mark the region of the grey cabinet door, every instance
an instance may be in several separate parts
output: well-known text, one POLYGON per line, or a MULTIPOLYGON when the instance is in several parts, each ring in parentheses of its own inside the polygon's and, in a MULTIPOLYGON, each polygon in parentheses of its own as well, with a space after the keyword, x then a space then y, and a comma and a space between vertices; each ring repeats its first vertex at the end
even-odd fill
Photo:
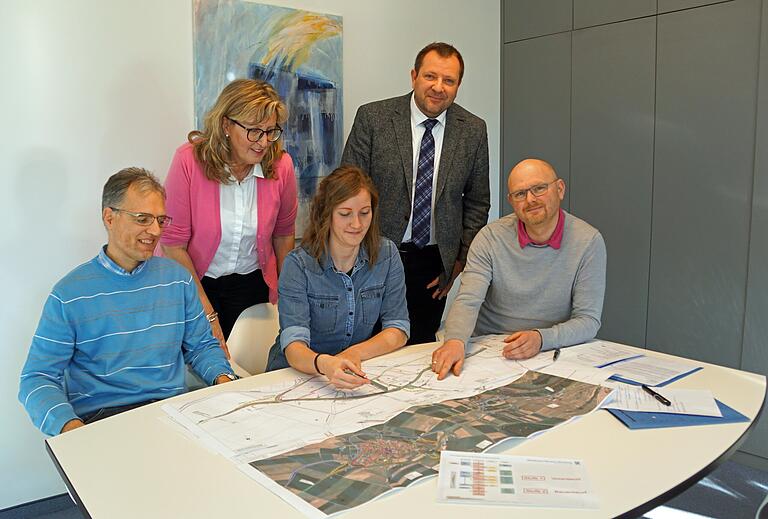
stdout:
POLYGON ((658 19, 654 187, 647 347, 726 366, 739 367, 745 305, 749 222, 752 190, 760 4, 759 0, 736 1, 662 15, 658 19))
POLYGON ((656 15, 657 0, 574 0, 573 12, 574 22, 574 29, 632 19, 642 17, 656 15))
POLYGON ((573 9, 572 0, 503 0, 502 6, 503 20, 503 42, 509 42, 572 30, 572 13, 573 9))
POLYGON ((724 0, 658 0, 658 13, 660 14, 680 10, 704 6, 718 3, 724 0))
MULTIPOLYGON (((758 145, 756 155, 755 171, 752 204, 746 311, 741 369, 762 374, 768 376, 768 144, 768 74, 768 10, 762 9, 762 28, 759 73, 756 141, 758 145)), ((741 449, 768 459, 768 410, 764 406, 762 418, 741 449)))
POLYGON ((655 58, 656 19, 652 17, 574 31, 573 36, 573 74, 570 199, 572 212, 600 230, 606 242, 608 257, 606 295, 599 337, 640 346, 645 345, 650 249, 653 157, 655 58))
POLYGON ((502 57, 504 61, 503 66, 502 124, 504 129, 500 192, 502 216, 512 211, 506 199, 506 181, 508 173, 515 164, 524 158, 536 157, 550 162, 562 178, 569 182, 570 138, 570 91, 571 33, 569 32, 504 45, 502 57))

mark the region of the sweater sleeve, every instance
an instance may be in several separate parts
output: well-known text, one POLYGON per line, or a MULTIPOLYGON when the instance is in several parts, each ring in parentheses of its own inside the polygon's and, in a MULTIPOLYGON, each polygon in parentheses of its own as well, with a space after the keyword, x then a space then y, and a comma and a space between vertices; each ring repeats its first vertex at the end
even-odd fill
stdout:
POLYGON ((31 418, 34 425, 47 435, 57 435, 68 421, 78 419, 68 399, 64 386, 64 372, 71 360, 75 347, 75 333, 71 324, 64 315, 64 309, 61 300, 52 292, 46 301, 41 318, 31 344, 28 356, 20 377, 19 399, 31 418))
POLYGON ((217 376, 223 374, 233 374, 233 371, 217 339, 213 337, 210 326, 199 298, 195 282, 191 276, 184 292, 185 302, 185 326, 182 347, 185 362, 209 385, 213 385, 217 376))
POLYGON ((449 311, 446 321, 446 329, 445 340, 456 339, 461 340, 466 345, 475 327, 480 308, 485 299, 488 289, 493 277, 493 256, 490 244, 487 238, 487 232, 484 228, 476 236, 469 249, 466 266, 461 276, 461 284, 457 295, 449 311))
POLYGON ((545 329, 538 329, 542 337, 542 351, 579 344, 594 338, 600 327, 605 288, 607 255, 604 241, 600 233, 596 233, 587 247, 579 265, 574 282, 572 296, 572 306, 570 318, 566 321, 545 329))
POLYGON ((172 222, 164 231, 161 237, 161 244, 171 246, 187 245, 191 236, 191 209, 190 190, 194 157, 192 153, 192 148, 184 146, 177 150, 174 156, 165 181, 166 199, 166 213, 172 217, 172 222))
POLYGON ((280 169, 278 173, 282 187, 280 194, 280 208, 275 223, 273 234, 275 236, 293 236, 295 232, 295 222, 298 208, 297 189, 294 167, 292 159, 286 151, 280 159, 280 169))

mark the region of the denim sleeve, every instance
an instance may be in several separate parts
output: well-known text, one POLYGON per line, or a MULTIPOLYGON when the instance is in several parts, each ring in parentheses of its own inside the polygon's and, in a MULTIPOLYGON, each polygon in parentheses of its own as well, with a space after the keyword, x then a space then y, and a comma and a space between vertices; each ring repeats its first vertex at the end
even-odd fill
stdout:
POLYGON ((410 323, 406 300, 406 291, 403 266, 398 252, 392 242, 387 241, 385 249, 387 257, 379 260, 388 270, 385 282, 385 290, 381 308, 381 316, 382 329, 395 328, 402 330, 410 338, 410 323))
POLYGON ((278 307, 280 326, 280 346, 283 351, 291 343, 297 341, 304 342, 308 347, 310 344, 310 312, 307 292, 308 286, 306 273, 300 259, 296 253, 292 252, 285 259, 278 283, 278 307))

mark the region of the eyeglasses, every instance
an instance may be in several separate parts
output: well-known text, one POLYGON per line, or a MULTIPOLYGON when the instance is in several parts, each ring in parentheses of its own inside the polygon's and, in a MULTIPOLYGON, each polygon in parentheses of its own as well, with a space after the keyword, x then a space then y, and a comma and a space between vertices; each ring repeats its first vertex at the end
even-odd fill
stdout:
POLYGON ((247 139, 251 142, 257 142, 261 140, 262 136, 266 135, 267 141, 270 142, 274 142, 279 139, 282 133, 283 129, 279 126, 270 129, 264 130, 257 128, 248 128, 241 123, 228 117, 226 118, 247 131, 247 139))
POLYGON ((156 219, 160 228, 166 228, 172 221, 172 217, 165 215, 154 216, 154 215, 146 213, 140 213, 128 211, 119 208, 111 207, 109 208, 116 212, 122 212, 131 216, 137 224, 147 227, 151 225, 156 219))
POLYGON ((561 179, 556 179, 549 183, 538 184, 526 189, 515 191, 508 194, 511 200, 518 202, 525 200, 529 191, 536 197, 540 197, 546 193, 551 185, 561 179))

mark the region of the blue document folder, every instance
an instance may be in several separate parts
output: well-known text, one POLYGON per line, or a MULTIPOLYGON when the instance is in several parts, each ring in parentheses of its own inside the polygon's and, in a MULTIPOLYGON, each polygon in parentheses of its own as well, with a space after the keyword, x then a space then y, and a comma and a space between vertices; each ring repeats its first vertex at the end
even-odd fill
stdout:
POLYGON ((638 429, 661 428, 702 425, 747 422, 749 418, 716 399, 717 404, 723 417, 651 412, 629 411, 614 409, 605 409, 631 429, 638 429))

